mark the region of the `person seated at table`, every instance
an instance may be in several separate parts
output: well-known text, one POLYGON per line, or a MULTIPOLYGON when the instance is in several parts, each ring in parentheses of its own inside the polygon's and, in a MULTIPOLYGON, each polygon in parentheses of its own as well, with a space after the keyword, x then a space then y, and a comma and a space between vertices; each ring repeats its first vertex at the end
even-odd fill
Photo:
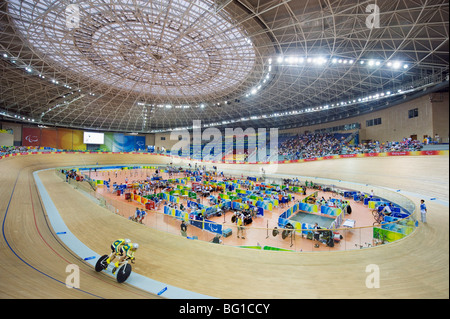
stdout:
POLYGON ((391 203, 389 203, 389 205, 384 204, 382 209, 381 212, 382 213, 388 216, 392 213, 391 207, 391 203))
POLYGON ((327 202, 323 196, 322 197, 320 200, 318 200, 319 205, 322 206, 326 205, 327 203, 327 202))
POLYGON ((180 206, 179 210, 180 209, 182 211, 186 210, 185 209, 184 205, 181 203, 180 206))
POLYGON ((327 206, 332 207, 336 206, 335 205, 330 196, 327 203, 327 206))

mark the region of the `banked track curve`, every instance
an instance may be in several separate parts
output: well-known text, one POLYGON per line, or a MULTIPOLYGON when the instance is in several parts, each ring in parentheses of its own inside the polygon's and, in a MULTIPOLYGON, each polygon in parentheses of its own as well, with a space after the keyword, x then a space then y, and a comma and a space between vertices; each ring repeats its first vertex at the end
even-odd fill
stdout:
MULTIPOLYGON (((449 156, 412 156, 408 157, 357 158, 278 165, 276 174, 320 177, 401 190, 417 205, 422 197, 427 200, 428 224, 420 226, 413 234, 398 242, 378 247, 354 251, 295 253, 246 250, 223 245, 218 246, 199 241, 192 241, 130 222, 103 209, 58 179, 52 170, 40 173, 40 177, 70 231, 93 251, 100 253, 107 252, 111 239, 128 234, 141 244, 139 259, 134 268, 136 272, 163 283, 217 298, 449 298, 448 191, 449 156), (377 264, 380 270, 380 288, 370 289, 366 287, 366 266, 377 264)), ((2 223, 0 290, 0 298, 156 298, 160 297, 126 284, 117 284, 112 277, 94 272, 91 266, 65 247, 50 225, 33 179, 33 172, 49 168, 69 166, 124 164, 163 164, 174 160, 167 157, 144 154, 79 154, 45 154, 10 157, 0 161, 0 215, 2 223), (70 264, 79 265, 81 273, 80 289, 66 288, 66 267, 70 264)), ((219 169, 244 171, 258 173, 260 169, 259 165, 219 164, 219 169)))

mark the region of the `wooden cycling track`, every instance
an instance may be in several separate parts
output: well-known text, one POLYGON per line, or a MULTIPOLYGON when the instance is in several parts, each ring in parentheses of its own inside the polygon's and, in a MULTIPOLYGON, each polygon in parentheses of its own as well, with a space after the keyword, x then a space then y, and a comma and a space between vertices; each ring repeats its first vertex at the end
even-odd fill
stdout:
MULTIPOLYGON (((163 283, 217 298, 259 298, 264 299, 285 298, 449 298, 449 211, 448 207, 449 183, 449 156, 403 156, 399 157, 353 158, 279 165, 278 172, 303 176, 315 176, 408 191, 407 197, 417 204, 424 196, 429 211, 427 224, 421 224, 415 232, 404 239, 387 245, 358 250, 334 252, 308 252, 300 253, 261 251, 188 240, 182 237, 158 231, 126 220, 102 208, 62 181, 51 170, 38 174, 70 231, 91 249, 100 254, 109 252, 110 242, 118 237, 130 236, 140 244, 134 271, 163 283), (365 284, 368 274, 365 267, 370 264, 377 264, 380 270, 380 288, 368 289, 365 284)), ((33 172, 41 169, 70 166, 122 164, 167 163, 171 158, 152 155, 110 154, 85 154, 20 155, 0 160, 0 215, 2 223, 2 235, 0 245, 0 298, 28 299, 39 298, 161 298, 127 284, 118 284, 114 278, 94 271, 92 266, 73 253, 62 243, 49 223, 33 178, 33 172), (66 288, 66 267, 69 263, 80 266, 81 277, 79 290, 66 288)), ((256 165, 223 164, 219 169, 239 169, 258 172, 260 168, 256 165)))

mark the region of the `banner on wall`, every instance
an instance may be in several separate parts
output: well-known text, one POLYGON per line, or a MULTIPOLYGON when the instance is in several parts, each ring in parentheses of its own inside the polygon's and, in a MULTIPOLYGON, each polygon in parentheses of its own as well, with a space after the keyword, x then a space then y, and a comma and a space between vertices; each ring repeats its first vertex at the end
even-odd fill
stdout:
POLYGON ((113 137, 112 148, 112 152, 123 152, 124 148, 124 135, 122 134, 114 134, 113 137))
POLYGON ((55 148, 67 150, 71 150, 73 149, 73 145, 72 140, 73 133, 71 129, 58 129, 57 132, 57 147, 55 148))
MULTIPOLYGON (((87 150, 87 147, 83 140, 84 131, 60 128, 56 129, 50 128, 43 129, 35 127, 22 127, 22 146, 41 147, 46 147, 64 150, 73 151, 71 150, 83 151, 87 150)), ((131 152, 141 150, 145 150, 145 136, 141 136, 127 135, 119 133, 105 133, 104 138, 104 144, 100 145, 100 150, 104 152, 131 152)))
POLYGON ((112 150, 114 152, 130 152, 138 150, 144 150, 145 148, 145 136, 124 135, 124 134, 117 133, 113 135, 112 150))
POLYGON ((23 127, 22 132, 22 146, 32 146, 37 147, 41 146, 41 132, 39 128, 31 128, 23 127))
MULTIPOLYGON (((47 128, 49 129, 42 129, 41 132, 41 146, 46 147, 54 148, 58 148, 57 137, 58 133, 57 129, 47 128)), ((72 148, 66 148, 70 150, 72 148)))
POLYGON ((114 137, 114 133, 105 133, 104 136, 104 144, 100 146, 100 150, 104 152, 111 152, 113 151, 114 137))
POLYGON ((130 152, 140 150, 144 150, 145 148, 145 136, 141 136, 125 135, 124 140, 124 152, 130 152))
POLYGON ((86 144, 83 143, 83 131, 79 130, 72 130, 72 149, 74 150, 81 151, 85 151, 87 148, 86 144))

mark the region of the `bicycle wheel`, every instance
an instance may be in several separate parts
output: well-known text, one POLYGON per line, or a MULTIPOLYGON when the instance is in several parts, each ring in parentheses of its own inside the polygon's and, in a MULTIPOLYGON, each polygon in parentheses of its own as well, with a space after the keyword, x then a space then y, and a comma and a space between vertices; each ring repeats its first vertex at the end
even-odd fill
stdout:
POLYGON ((108 257, 108 255, 102 255, 97 261, 95 266, 95 270, 98 272, 100 272, 107 268, 108 264, 107 264, 106 260, 108 257))
POLYGON ((126 264, 119 268, 117 275, 117 281, 120 283, 122 283, 126 281, 127 280, 131 273, 132 268, 130 264, 126 264))

